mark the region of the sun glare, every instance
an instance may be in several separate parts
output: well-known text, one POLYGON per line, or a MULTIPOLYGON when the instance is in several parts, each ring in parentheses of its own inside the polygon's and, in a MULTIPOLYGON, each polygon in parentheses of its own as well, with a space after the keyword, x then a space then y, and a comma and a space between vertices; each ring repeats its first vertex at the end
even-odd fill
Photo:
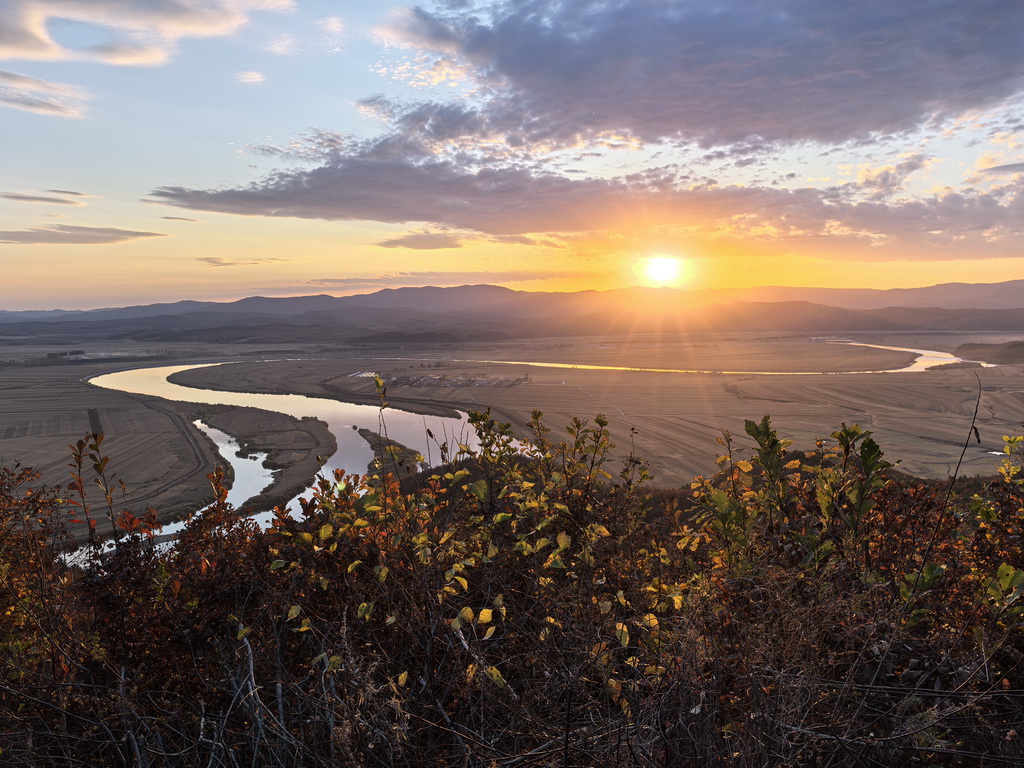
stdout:
POLYGON ((645 258, 641 264, 641 271, 647 283, 654 286, 674 286, 686 281, 688 277, 687 261, 676 257, 660 256, 645 258))

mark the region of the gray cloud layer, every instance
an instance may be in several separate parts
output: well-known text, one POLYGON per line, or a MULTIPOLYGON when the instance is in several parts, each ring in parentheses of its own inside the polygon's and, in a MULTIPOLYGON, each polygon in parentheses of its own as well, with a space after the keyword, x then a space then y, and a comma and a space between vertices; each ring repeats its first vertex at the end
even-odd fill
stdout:
POLYGON ((134 231, 115 228, 103 228, 68 225, 42 225, 19 231, 0 231, 0 244, 63 244, 92 245, 121 243, 146 238, 167 236, 161 233, 134 231))
POLYGON ((490 5, 483 15, 477 8, 433 13, 419 9, 409 14, 401 30, 408 40, 470 63, 485 82, 511 89, 510 105, 561 134, 627 130, 645 140, 680 137, 711 145, 745 140, 838 142, 866 135, 912 129, 931 120, 994 104, 1020 90, 1024 81, 1024 4, 1002 0, 858 0, 852 3, 815 0, 717 0, 710 2, 655 0, 510 0, 490 5))
MULTIPOLYGON (((989 191, 970 187, 906 196, 908 178, 927 169, 933 160, 919 151, 862 174, 857 181, 789 190, 761 182, 725 187, 672 165, 619 178, 579 177, 543 165, 551 149, 582 143, 584 150, 601 152, 612 132, 655 145, 704 145, 706 160, 745 167, 782 148, 820 153, 865 143, 1002 104, 1024 92, 1024 4, 1002 0, 864 0, 842 3, 798 0, 508 0, 481 8, 456 1, 410 12, 396 27, 403 40, 468 67, 480 90, 469 101, 400 104, 378 96, 363 103, 389 125, 391 133, 365 142, 321 131, 285 151, 261 147, 261 152, 318 166, 280 171, 244 187, 211 190, 166 185, 150 193, 154 200, 182 208, 246 215, 428 224, 507 240, 535 233, 580 233, 636 227, 692 227, 697 236, 848 241, 891 255, 907 253, 922 244, 957 247, 977 257, 1010 252, 1002 243, 1024 231, 1024 190, 1016 181, 989 191)), ((456 247, 469 236, 443 232, 415 232, 379 243, 384 247, 431 248, 456 247)), ((1018 163, 987 170, 988 174, 1012 173, 1018 163)))

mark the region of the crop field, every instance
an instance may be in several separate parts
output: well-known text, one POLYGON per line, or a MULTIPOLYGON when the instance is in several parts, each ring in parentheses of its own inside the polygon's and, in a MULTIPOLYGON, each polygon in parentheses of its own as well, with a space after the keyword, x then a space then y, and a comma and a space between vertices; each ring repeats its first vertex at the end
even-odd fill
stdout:
MULTIPOLYGON (((127 505, 141 512, 148 506, 179 509, 191 506, 211 494, 205 475, 215 466, 213 448, 188 422, 187 409, 153 398, 144 398, 101 389, 84 384, 79 380, 93 371, 87 367, 6 368, 0 381, 0 457, 6 463, 20 462, 39 471, 47 485, 66 485, 71 479, 69 446, 90 432, 103 432, 107 437, 103 447, 108 454, 113 475, 124 480, 128 486, 127 505)), ((91 489, 94 502, 101 497, 99 489, 91 489)))

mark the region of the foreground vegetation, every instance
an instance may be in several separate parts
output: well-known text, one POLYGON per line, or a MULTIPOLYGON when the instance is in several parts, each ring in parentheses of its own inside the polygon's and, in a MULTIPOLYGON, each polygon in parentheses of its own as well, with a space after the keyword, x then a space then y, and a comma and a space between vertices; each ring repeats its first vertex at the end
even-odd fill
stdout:
POLYGON ((175 542, 157 545, 155 519, 119 511, 99 435, 74 447, 70 498, 28 490, 34 474, 15 465, 0 471, 0 762, 25 766, 528 766, 997 765, 1024 761, 1022 653, 1024 487, 1016 439, 1008 439, 1002 479, 972 494, 891 474, 891 465, 867 432, 845 425, 809 450, 795 453, 765 419, 746 426, 757 447, 748 457, 724 435, 718 473, 679 493, 647 490, 645 465, 633 458, 614 476, 607 471, 608 435, 604 418, 570 424, 565 439, 554 439, 535 414, 533 445, 525 450, 486 414, 477 414, 480 449, 448 445, 449 464, 429 476, 412 476, 396 457, 375 476, 324 479, 294 518, 281 509, 267 532, 234 513, 214 475, 219 502, 196 516, 175 542), (69 555, 68 508, 83 525, 109 514, 120 532, 106 553, 98 540, 69 555))

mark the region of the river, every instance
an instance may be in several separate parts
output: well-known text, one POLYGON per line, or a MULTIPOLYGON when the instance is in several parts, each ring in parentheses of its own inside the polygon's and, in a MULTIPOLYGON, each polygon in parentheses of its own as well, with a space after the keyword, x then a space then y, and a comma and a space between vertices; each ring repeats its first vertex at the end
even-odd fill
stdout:
MULTIPOLYGON (((312 417, 325 422, 337 441, 337 451, 327 459, 322 470, 329 478, 336 469, 346 473, 364 474, 374 455, 370 445, 358 434, 357 429, 364 428, 382 434, 386 430, 389 439, 422 453, 428 465, 441 462, 441 444, 446 443, 454 453, 460 442, 475 445, 476 441, 464 412, 457 417, 421 415, 391 407, 382 412, 379 407, 297 395, 279 395, 207 390, 182 386, 168 381, 168 377, 181 371, 231 363, 201 364, 141 368, 104 374, 90 379, 90 384, 114 390, 155 396, 175 401, 258 408, 283 413, 297 418, 312 417)), ((237 455, 238 445, 231 437, 200 422, 195 425, 216 443, 221 454, 235 471, 236 481, 227 499, 237 507, 272 483, 273 473, 261 466, 264 455, 255 461, 237 455)))
MULTIPOLYGON (((337 440, 338 449, 327 461, 323 469, 329 477, 335 469, 347 473, 364 473, 373 458, 373 451, 356 430, 362 427, 383 434, 382 416, 386 418, 386 432, 391 439, 420 452, 430 465, 440 460, 440 445, 444 443, 456 450, 459 443, 476 444, 466 413, 456 417, 427 416, 391 408, 383 412, 377 407, 297 395, 264 394, 208 390, 182 386, 167 380, 176 372, 231 363, 200 364, 141 368, 104 374, 90 379, 90 383, 105 388, 187 402, 259 408, 282 413, 298 418, 311 417, 324 421, 337 440), (428 430, 436 437, 428 439, 428 430)), ((895 369, 848 372, 786 373, 759 371, 719 371, 688 369, 663 369, 524 361, 465 361, 573 369, 702 374, 771 375, 852 375, 862 373, 920 372, 935 366, 966 361, 944 352, 888 346, 830 339, 821 341, 915 353, 918 357, 909 365, 895 369)), ((238 444, 233 438, 198 421, 195 425, 216 443, 223 458, 232 466, 236 478, 227 500, 238 507, 272 483, 273 473, 261 465, 265 454, 244 458, 238 455, 238 444)), ((258 517, 269 519, 269 513, 258 517)))

